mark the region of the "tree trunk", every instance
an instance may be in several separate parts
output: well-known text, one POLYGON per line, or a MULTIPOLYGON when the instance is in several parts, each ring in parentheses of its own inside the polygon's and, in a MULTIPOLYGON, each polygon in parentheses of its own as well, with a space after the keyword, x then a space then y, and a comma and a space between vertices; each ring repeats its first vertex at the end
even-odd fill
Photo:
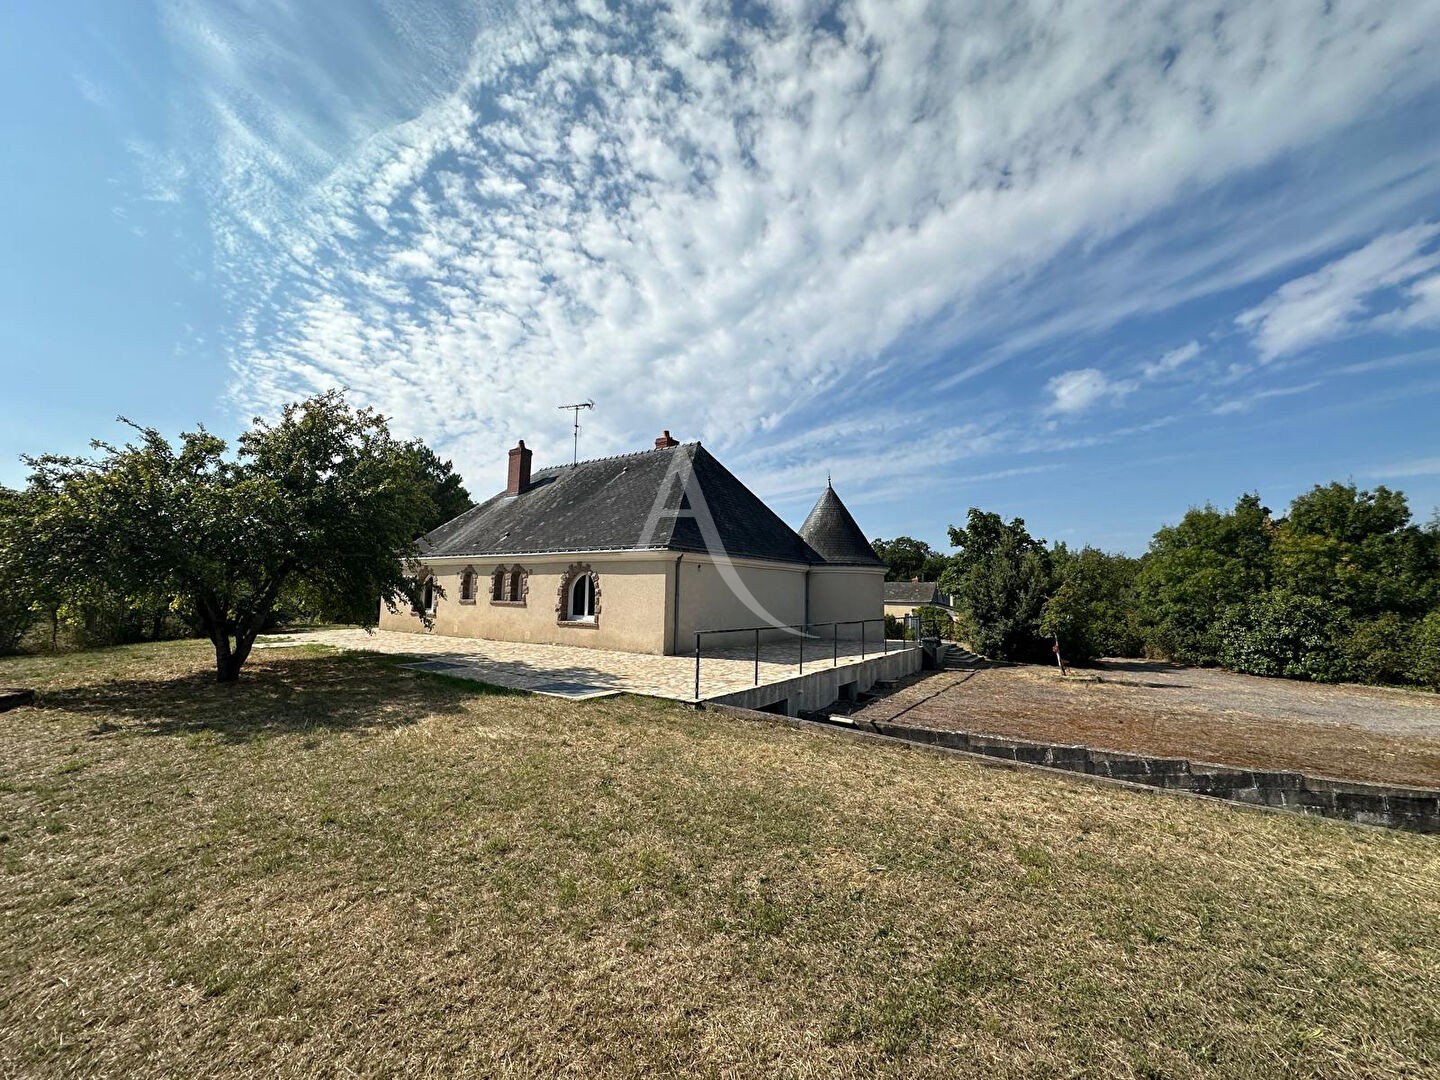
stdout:
POLYGON ((241 669, 249 656, 255 640, 264 625, 284 580, 282 575, 277 577, 264 589, 260 601, 253 610, 243 611, 232 616, 227 608, 210 598, 198 597, 196 605, 202 629, 213 643, 216 655, 217 682, 230 683, 238 681, 241 669))
POLYGON ((258 631, 248 628, 237 628, 234 633, 233 645, 228 631, 221 630, 212 635, 216 653, 217 681, 223 683, 238 681, 240 672, 250 653, 258 631))
POLYGON ((240 667, 232 650, 228 632, 222 628, 213 632, 211 638, 215 648, 216 660, 217 681, 221 683, 234 682, 238 680, 240 667))

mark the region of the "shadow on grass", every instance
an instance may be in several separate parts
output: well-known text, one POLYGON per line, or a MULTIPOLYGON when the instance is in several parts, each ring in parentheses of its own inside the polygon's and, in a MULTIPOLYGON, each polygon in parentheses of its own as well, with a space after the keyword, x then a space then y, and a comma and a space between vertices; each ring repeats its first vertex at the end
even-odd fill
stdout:
POLYGON ((1160 660, 1107 659, 1094 661, 1087 669, 1120 673, 1151 673, 1172 674, 1181 673, 1189 670, 1186 665, 1160 660))
POLYGON ((42 692, 36 704, 42 709, 95 719, 92 736, 122 733, 169 736, 210 732, 229 742, 276 735, 322 731, 346 731, 364 735, 412 724, 428 716, 461 713, 466 700, 481 695, 515 695, 520 691, 398 668, 407 658, 351 653, 302 654, 287 656, 269 649, 250 660, 237 683, 219 684, 210 667, 165 676, 121 674, 104 682, 42 692))

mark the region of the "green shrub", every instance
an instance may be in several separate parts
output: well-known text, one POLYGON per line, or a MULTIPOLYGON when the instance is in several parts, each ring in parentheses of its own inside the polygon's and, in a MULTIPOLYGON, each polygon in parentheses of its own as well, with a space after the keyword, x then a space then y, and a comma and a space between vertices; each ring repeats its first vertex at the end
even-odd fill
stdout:
POLYGON ((1356 625, 1344 643, 1345 658, 1352 678, 1362 682, 1394 684, 1408 681, 1416 660, 1416 623, 1392 612, 1356 625))
POLYGON ((1440 609, 1430 613, 1415 626, 1412 647, 1412 660, 1408 675, 1410 681, 1440 691, 1440 609))
POLYGON ((1342 612, 1333 605, 1310 596, 1300 596, 1281 590, 1273 590, 1249 602, 1230 609, 1219 623, 1220 663, 1235 671, 1264 676, 1297 678, 1320 682, 1342 681, 1350 675, 1342 643, 1347 635, 1342 612))
POLYGON ((923 605, 916 609, 921 637, 938 637, 948 640, 955 639, 955 620, 946 609, 933 605, 923 605))
POLYGON ((894 640, 910 640, 912 636, 902 619, 892 614, 887 613, 884 617, 886 639, 894 640))

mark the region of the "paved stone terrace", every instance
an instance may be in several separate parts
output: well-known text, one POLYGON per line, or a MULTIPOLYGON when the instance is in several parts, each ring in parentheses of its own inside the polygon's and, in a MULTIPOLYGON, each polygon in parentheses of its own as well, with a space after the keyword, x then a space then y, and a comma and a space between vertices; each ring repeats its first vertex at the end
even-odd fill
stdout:
MULTIPOLYGON (((668 656, 479 639, 351 628, 304 632, 263 639, 256 648, 308 644, 415 657, 428 670, 502 686, 576 698, 626 692, 690 701, 695 697, 694 655, 668 656)), ((705 650, 701 667, 701 698, 707 699, 756 685, 753 648, 705 650)), ((799 674, 799 642, 762 643, 759 684, 783 681, 799 674)), ((859 641, 840 641, 838 662, 832 663, 832 641, 809 639, 805 644, 805 673, 859 662, 862 657, 859 641)), ((879 641, 868 642, 863 654, 870 658, 883 651, 879 641)), ((907 642, 888 641, 890 652, 906 647, 907 642)))

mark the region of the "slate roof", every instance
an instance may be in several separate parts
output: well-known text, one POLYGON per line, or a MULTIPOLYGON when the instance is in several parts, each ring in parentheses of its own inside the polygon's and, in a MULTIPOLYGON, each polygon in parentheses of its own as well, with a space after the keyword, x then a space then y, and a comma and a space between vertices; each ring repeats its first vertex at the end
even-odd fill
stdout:
POLYGON ((810 565, 822 560, 803 539, 697 442, 534 471, 529 488, 517 495, 498 494, 421 538, 422 554, 436 557, 658 550, 704 553, 711 550, 704 537, 711 521, 720 545, 728 555, 810 565), (685 493, 689 476, 704 499, 696 517, 685 493))
POLYGON ((885 565, 876 555, 870 543, 832 487, 827 484, 827 488, 810 512, 800 530, 800 535, 820 556, 825 563, 838 565, 879 566, 885 565))
POLYGON ((949 606, 949 597, 939 591, 938 582, 885 582, 884 587, 884 603, 923 605, 927 604, 949 606))

